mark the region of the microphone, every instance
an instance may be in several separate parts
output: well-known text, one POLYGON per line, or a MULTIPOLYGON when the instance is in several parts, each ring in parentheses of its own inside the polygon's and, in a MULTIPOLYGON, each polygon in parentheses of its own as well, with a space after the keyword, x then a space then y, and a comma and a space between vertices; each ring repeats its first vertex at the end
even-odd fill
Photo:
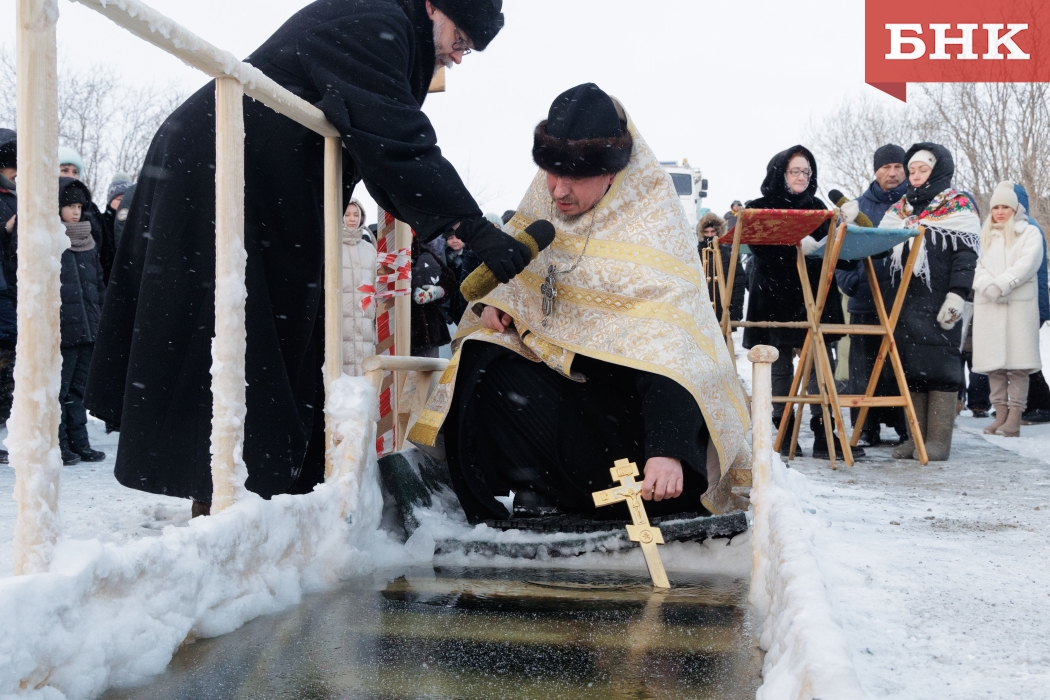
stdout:
MULTIPOLYGON (((513 238, 528 247, 531 253, 529 262, 535 259, 541 251, 547 248, 553 241, 556 234, 554 226, 548 221, 540 219, 532 223, 523 231, 516 234, 513 238)), ((485 297, 499 286, 499 282, 487 265, 482 264, 469 275, 461 285, 460 291, 467 302, 475 302, 485 297)))
MULTIPOLYGON (((850 201, 842 192, 836 189, 833 189, 828 192, 830 198, 835 205, 841 209, 843 205, 850 201)), ((870 228, 874 228, 875 224, 863 213, 858 213, 855 222, 858 226, 870 228)))

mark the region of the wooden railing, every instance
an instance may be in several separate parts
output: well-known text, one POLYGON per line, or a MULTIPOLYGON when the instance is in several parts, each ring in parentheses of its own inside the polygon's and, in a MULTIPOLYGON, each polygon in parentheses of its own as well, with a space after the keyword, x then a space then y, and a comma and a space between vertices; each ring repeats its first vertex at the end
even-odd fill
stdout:
MULTIPOLYGON (((17 514, 14 543, 14 572, 19 575, 47 571, 59 533, 58 501, 61 466, 57 436, 59 421, 58 391, 61 369, 59 318, 59 258, 68 241, 56 215, 58 167, 56 0, 16 0, 19 208, 18 331, 15 397, 10 430, 11 462, 16 471, 17 514)), ((342 373, 341 291, 342 149, 341 137, 319 109, 286 90, 256 68, 205 41, 137 0, 74 0, 102 14, 135 35, 216 79, 216 315, 212 373, 213 413, 212 442, 213 514, 233 504, 243 492, 247 471, 243 461, 245 402, 245 359, 244 136, 243 95, 247 95, 324 137, 325 335, 324 377, 327 389, 342 373), (239 298, 240 304, 222 304, 222 300, 239 298)))

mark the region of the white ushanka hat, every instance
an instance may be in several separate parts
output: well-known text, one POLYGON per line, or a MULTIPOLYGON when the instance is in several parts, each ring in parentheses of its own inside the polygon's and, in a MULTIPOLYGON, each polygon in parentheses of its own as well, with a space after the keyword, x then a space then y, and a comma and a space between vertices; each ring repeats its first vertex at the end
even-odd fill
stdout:
POLYGON ((997 206, 1004 205, 1012 209, 1016 212, 1019 210, 1019 201, 1013 183, 1009 181, 1003 181, 998 184, 992 196, 989 204, 989 208, 993 208, 997 206))

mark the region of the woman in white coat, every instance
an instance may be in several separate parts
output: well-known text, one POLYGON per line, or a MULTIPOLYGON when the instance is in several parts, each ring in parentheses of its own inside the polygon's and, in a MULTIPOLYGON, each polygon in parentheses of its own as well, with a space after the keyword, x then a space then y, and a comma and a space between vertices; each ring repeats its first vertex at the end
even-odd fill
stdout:
POLYGON ((1019 437, 1022 414, 1026 408, 1030 374, 1040 370, 1038 293, 1036 276, 1044 255, 1040 231, 1028 223, 1026 211, 1019 204, 1012 182, 1001 182, 991 198, 991 213, 984 225, 981 236, 981 251, 974 278, 973 371, 989 375, 992 402, 996 411, 995 421, 985 429, 985 433, 1013 437, 1019 437))
POLYGON ((365 213, 360 203, 355 199, 348 204, 344 214, 342 257, 343 266, 342 279, 343 291, 342 298, 343 320, 343 372, 351 376, 362 376, 361 361, 375 353, 375 303, 369 303, 365 309, 363 303, 366 296, 359 288, 363 285, 374 286, 376 274, 376 249, 371 233, 365 226, 365 213))

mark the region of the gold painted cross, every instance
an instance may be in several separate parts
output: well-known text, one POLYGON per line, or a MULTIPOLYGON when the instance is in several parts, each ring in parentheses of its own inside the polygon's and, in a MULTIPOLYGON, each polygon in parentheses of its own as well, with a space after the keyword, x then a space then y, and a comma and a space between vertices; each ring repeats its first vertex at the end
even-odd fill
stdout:
POLYGON ((641 494, 641 485, 634 480, 640 474, 637 465, 624 459, 615 462, 615 466, 610 470, 613 481, 619 481, 621 486, 592 493, 596 507, 622 502, 627 502, 634 523, 626 526, 631 541, 639 542, 654 586, 658 588, 671 588, 656 545, 664 544, 661 531, 650 524, 646 515, 641 494))

